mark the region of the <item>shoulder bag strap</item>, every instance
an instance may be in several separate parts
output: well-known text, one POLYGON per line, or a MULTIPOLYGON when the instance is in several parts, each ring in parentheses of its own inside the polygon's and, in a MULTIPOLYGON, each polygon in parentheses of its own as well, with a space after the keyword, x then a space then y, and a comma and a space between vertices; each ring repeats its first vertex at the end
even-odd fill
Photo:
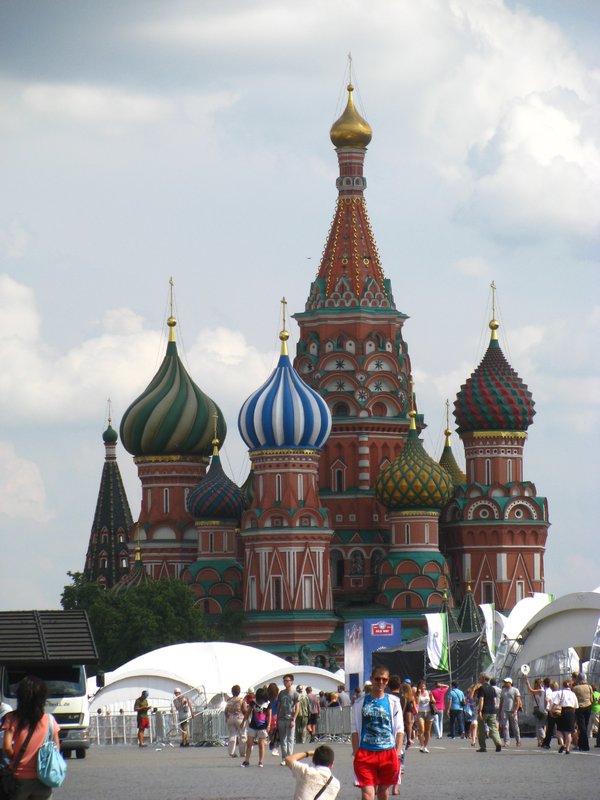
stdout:
POLYGON ((14 759, 14 761, 10 763, 10 769, 13 774, 15 773, 29 744, 35 729, 35 728, 30 728, 29 732, 25 740, 18 753, 14 759))
POLYGON ((323 794, 327 787, 331 782, 333 778, 333 775, 330 775, 330 776, 326 782, 317 793, 314 797, 314 800, 318 800, 319 797, 323 794))

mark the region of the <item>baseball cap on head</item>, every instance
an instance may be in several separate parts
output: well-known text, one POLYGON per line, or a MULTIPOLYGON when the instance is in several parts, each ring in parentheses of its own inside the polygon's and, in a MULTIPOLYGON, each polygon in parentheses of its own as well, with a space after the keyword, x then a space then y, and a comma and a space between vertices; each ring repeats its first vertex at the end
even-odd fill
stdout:
POLYGON ((181 689, 178 687, 177 686, 174 690, 174 694, 181 694, 181 689))
POLYGON ((505 677, 503 680, 504 683, 508 683, 512 685, 513 682, 511 677, 505 677))

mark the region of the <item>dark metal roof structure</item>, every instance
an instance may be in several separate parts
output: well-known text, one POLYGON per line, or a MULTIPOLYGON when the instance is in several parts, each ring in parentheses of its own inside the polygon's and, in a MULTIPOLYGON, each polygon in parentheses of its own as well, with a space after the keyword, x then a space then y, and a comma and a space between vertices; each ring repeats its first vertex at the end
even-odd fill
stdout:
POLYGON ((98 655, 87 613, 81 610, 55 611, 41 611, 32 610, 0 612, 0 665, 12 665, 24 663, 64 663, 92 665, 98 663, 98 655))

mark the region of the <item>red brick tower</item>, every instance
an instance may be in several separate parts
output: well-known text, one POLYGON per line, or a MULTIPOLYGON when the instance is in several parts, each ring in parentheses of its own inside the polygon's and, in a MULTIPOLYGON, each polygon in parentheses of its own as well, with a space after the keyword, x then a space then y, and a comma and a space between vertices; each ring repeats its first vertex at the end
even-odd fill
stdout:
POLYGON ((280 335, 282 346, 278 365, 264 385, 250 396, 241 409, 238 422, 241 435, 249 448, 254 474, 254 494, 250 507, 243 515, 241 534, 245 553, 243 584, 246 642, 273 650, 289 651, 306 644, 319 645, 329 640, 336 626, 329 566, 329 548, 332 532, 318 493, 318 468, 320 451, 330 431, 331 419, 326 403, 296 374, 289 359, 284 318, 284 328, 280 335))
POLYGON ((408 432, 410 358, 401 331, 407 315, 396 310, 389 280, 385 278, 367 214, 364 196, 363 162, 371 135, 370 125, 358 114, 353 101, 353 87, 349 84, 346 110, 329 131, 337 153, 340 172, 337 182, 338 198, 334 217, 318 271, 303 312, 294 315, 301 331, 294 364, 300 375, 325 399, 333 418, 332 433, 324 447, 319 470, 319 485, 322 504, 327 506, 334 533, 332 544, 332 573, 336 606, 349 601, 370 602, 377 593, 377 569, 387 550, 390 532, 385 522, 385 510, 374 497, 373 486, 379 471, 399 455, 408 432))
POLYGON ((450 560, 455 593, 459 601, 471 582, 475 600, 479 603, 494 602, 497 610, 508 612, 521 598, 544 590, 543 557, 549 524, 546 498, 536 496, 536 486, 523 477, 523 449, 534 413, 534 401, 526 386, 507 361, 500 347, 497 336, 498 322, 492 318, 490 344, 480 364, 458 393, 454 411, 458 431, 465 448, 467 482, 455 487, 455 496, 444 511, 442 523, 442 549, 450 560))

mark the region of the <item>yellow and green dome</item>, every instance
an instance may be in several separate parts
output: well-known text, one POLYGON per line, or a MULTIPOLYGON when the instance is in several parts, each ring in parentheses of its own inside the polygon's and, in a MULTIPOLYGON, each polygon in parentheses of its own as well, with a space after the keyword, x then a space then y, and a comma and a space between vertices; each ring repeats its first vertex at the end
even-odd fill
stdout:
POLYGON ((375 484, 375 493, 377 498, 384 506, 393 511, 440 510, 449 500, 453 491, 452 477, 433 459, 428 455, 419 439, 414 420, 415 411, 411 411, 411 426, 406 443, 400 455, 380 473, 375 484))

